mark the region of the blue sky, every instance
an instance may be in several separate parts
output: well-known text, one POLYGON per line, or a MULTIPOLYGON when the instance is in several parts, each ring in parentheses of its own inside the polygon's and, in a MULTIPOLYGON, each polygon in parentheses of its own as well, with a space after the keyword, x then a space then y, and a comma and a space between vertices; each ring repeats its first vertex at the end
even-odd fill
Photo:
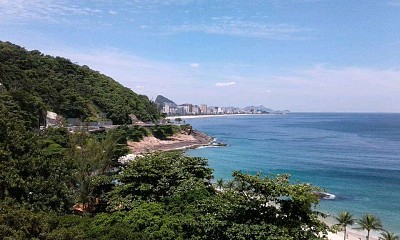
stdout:
POLYGON ((135 91, 153 98, 161 94, 180 103, 190 102, 224 106, 242 106, 260 104, 276 109, 288 109, 295 111, 380 112, 400 112, 400 0, 248 0, 244 1, 224 0, 118 0, 57 1, 53 0, 0 0, 0 40, 12 42, 23 46, 30 50, 37 49, 47 54, 65 57, 81 65, 85 64, 111 77, 135 91))

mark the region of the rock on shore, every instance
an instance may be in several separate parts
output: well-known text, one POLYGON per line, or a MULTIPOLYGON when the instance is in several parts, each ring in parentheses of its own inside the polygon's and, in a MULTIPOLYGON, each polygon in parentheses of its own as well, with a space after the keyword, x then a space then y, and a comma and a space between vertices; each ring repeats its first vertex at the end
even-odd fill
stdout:
POLYGON ((211 145, 213 139, 209 136, 199 131, 194 130, 189 134, 185 132, 178 133, 166 140, 161 140, 154 137, 153 136, 145 137, 142 141, 138 142, 128 141, 128 146, 132 154, 142 154, 155 152, 160 151, 169 151, 183 149, 194 148, 202 146, 207 146, 211 145))

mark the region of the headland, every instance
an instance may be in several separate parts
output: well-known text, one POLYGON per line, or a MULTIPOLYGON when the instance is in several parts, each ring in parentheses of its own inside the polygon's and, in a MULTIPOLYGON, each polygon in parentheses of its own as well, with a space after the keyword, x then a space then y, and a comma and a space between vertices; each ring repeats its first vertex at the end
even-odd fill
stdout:
POLYGON ((205 146, 211 146, 213 143, 213 138, 203 133, 193 129, 190 133, 184 132, 180 132, 165 140, 161 140, 154 137, 150 136, 145 137, 142 141, 138 142, 128 141, 128 146, 131 153, 136 155, 141 154, 151 153, 159 151, 167 151, 182 150, 191 148, 195 148, 205 146))

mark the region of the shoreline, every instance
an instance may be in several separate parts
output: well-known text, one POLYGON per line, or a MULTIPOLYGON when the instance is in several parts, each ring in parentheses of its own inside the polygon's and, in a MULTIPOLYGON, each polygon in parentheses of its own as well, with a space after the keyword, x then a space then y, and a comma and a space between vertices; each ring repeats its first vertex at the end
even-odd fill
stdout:
POLYGON ((171 120, 176 118, 187 119, 207 118, 222 117, 242 116, 250 116, 269 115, 273 116, 278 115, 285 115, 283 114, 265 113, 256 114, 242 113, 240 114, 225 114, 199 115, 192 115, 174 116, 169 116, 165 118, 167 119, 171 119, 171 120))
POLYGON ((196 130, 192 130, 191 134, 184 133, 182 132, 175 135, 166 140, 161 140, 154 137, 153 136, 145 137, 142 141, 138 142, 128 141, 128 147, 131 154, 139 155, 157 152, 171 151, 180 150, 191 149, 195 148, 202 147, 212 146, 214 139, 206 134, 196 130))
MULTIPOLYGON (((353 225, 347 227, 347 235, 346 239, 351 240, 362 240, 366 239, 367 234, 367 230, 358 230, 353 228, 357 226, 357 224, 353 224, 353 225)), ((328 240, 343 240, 344 235, 343 237, 344 232, 343 231, 339 231, 336 233, 328 232, 328 240)), ((322 221, 330 227, 337 223, 336 219, 332 216, 329 216, 325 218, 320 218, 321 222, 322 221)), ((379 238, 379 232, 375 231, 371 231, 369 240, 378 240, 379 238)))

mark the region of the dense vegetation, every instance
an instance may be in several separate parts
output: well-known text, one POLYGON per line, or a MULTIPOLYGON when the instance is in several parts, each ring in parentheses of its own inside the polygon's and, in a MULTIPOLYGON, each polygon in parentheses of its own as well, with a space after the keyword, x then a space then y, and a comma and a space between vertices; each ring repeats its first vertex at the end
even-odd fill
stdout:
POLYGON ((45 56, 37 51, 28 52, 20 47, 7 43, 0 43, 1 72, 0 105, 0 239, 11 239, 318 239, 318 234, 327 228, 318 219, 311 206, 319 201, 309 184, 290 184, 287 175, 265 178, 234 172, 234 180, 225 185, 224 191, 219 191, 211 184, 212 172, 205 159, 185 156, 180 152, 154 154, 136 159, 125 166, 118 162, 118 158, 128 153, 127 140, 139 141, 150 134, 163 140, 181 130, 190 130, 190 126, 156 126, 149 129, 123 126, 107 132, 92 134, 81 132, 70 133, 64 128, 47 129, 41 132, 35 131, 39 123, 38 114, 44 110, 52 110, 68 117, 87 118, 103 110, 116 123, 126 123, 128 115, 132 111, 143 120, 150 120, 157 117, 155 106, 145 97, 137 95, 108 78, 85 67, 78 66, 65 59, 45 56))
POLYGON ((211 184, 212 172, 205 159, 185 156, 179 152, 175 152, 150 155, 137 159, 123 167, 117 161, 118 157, 127 153, 126 142, 138 129, 128 130, 124 127, 100 134, 69 133, 64 129, 49 129, 39 134, 30 130, 30 122, 25 119, 24 112, 19 105, 15 105, 8 94, 1 95, 0 112, 0 238, 21 239, 216 239, 318 239, 317 234, 325 229, 325 225, 320 222, 311 207, 318 201, 314 193, 314 188, 307 184, 290 184, 288 176, 284 175, 267 178, 246 175, 239 172, 233 173, 234 180, 225 186, 225 191, 219 191, 211 184))
POLYGON ((0 80, 1 88, 5 88, 11 97, 10 101, 16 102, 25 112, 25 117, 30 120, 32 125, 38 126, 38 117, 45 110, 49 110, 68 118, 80 118, 84 120, 89 117, 97 117, 103 114, 115 124, 123 124, 130 123, 129 114, 135 114, 141 121, 152 121, 159 118, 159 112, 155 103, 151 102, 146 96, 137 94, 108 77, 85 66, 80 66, 64 58, 45 55, 36 50, 28 51, 21 47, 7 42, 0 42, 0 80))

